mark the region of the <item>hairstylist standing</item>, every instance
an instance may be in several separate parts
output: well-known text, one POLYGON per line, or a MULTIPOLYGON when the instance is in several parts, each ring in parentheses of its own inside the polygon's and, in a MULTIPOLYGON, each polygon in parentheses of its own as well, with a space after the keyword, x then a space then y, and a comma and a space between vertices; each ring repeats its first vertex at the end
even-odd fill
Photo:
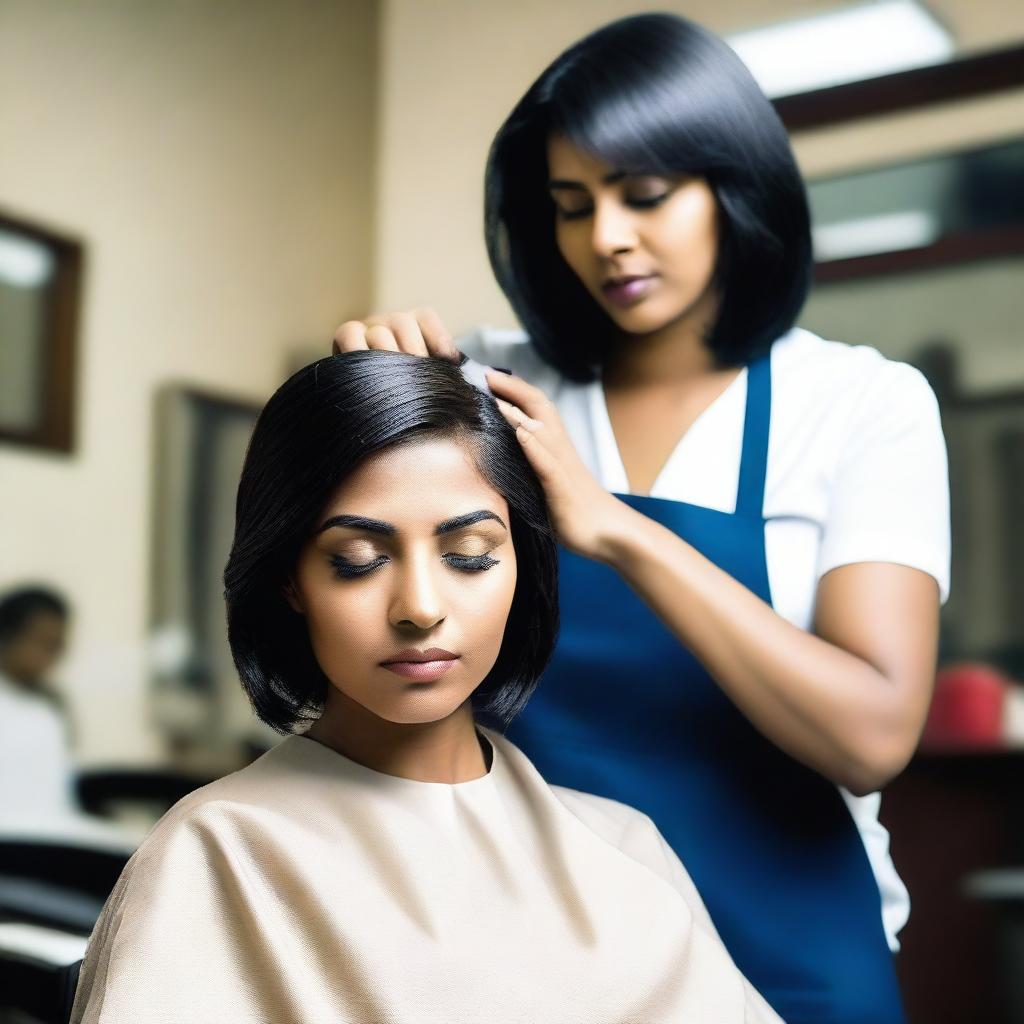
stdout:
MULTIPOLYGON (((909 906, 878 820, 879 790, 907 764, 925 721, 935 666, 938 610, 948 588, 949 530, 945 448, 934 397, 921 373, 866 346, 829 341, 793 326, 808 289, 811 256, 806 195, 781 122, 747 70, 723 41, 690 22, 668 14, 620 20, 586 37, 555 60, 519 102, 493 142, 487 169, 486 230, 492 266, 526 333, 481 330, 457 343, 478 361, 513 369, 487 377, 544 484, 561 543, 561 633, 553 661, 528 709, 508 732, 552 782, 617 799, 648 812, 687 865, 735 962, 789 1024, 895 1024, 903 1019, 891 958, 909 906)), ((435 313, 425 310, 344 323, 335 336, 338 349, 384 348, 455 357, 458 352, 435 313)))

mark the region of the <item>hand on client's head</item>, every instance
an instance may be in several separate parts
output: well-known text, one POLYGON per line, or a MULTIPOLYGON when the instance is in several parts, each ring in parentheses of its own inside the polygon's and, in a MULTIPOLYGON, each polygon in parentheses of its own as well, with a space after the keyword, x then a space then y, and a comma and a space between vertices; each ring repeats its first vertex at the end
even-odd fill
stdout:
POLYGON ((423 356, 431 355, 455 361, 461 360, 461 354, 455 346, 451 335, 434 309, 427 306, 407 311, 371 315, 362 320, 349 320, 339 326, 333 335, 332 350, 334 354, 367 349, 388 350, 423 356))

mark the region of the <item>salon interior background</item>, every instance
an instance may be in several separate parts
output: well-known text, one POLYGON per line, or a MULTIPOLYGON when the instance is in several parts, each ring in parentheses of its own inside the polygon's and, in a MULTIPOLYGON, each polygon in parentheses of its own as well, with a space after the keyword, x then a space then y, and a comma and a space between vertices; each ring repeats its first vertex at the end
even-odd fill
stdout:
MULTIPOLYGON (((161 540, 154 537, 154 396, 165 381, 261 403, 295 357, 324 351, 331 325, 372 310, 433 304, 455 330, 479 323, 512 324, 512 317, 488 269, 480 229, 481 169, 491 134, 524 87, 558 50, 590 27, 649 6, 622 0, 498 3, 459 0, 360 2, 176 2, 0 0, 0 212, 52 228, 83 243, 85 263, 78 329, 73 452, 66 454, 0 444, 0 586, 27 578, 53 581, 71 598, 76 620, 61 678, 75 720, 83 762, 159 760, 164 752, 147 703, 153 581, 161 540)), ((793 133, 796 155, 811 179, 1024 136, 1024 90, 793 133)), ((999 0, 935 0, 930 7, 952 31, 958 53, 984 52, 1024 39, 1024 6, 999 0)), ((667 5, 724 33, 829 9, 825 2, 692 1, 667 5)), ((963 378, 979 390, 1024 379, 1024 348, 1014 336, 966 353, 963 378)), ((900 330, 874 322, 867 307, 839 338, 857 343, 899 342, 900 330)))
MULTIPOLYGON (((11 320, 0 303, 0 590, 26 580, 49 583, 68 597, 74 614, 69 647, 56 679, 74 729, 76 758, 83 772, 107 767, 182 768, 216 775, 270 739, 248 711, 226 654, 219 589, 239 460, 255 411, 291 368, 326 353, 334 325, 372 311, 432 304, 453 330, 514 323, 487 265, 480 225, 482 170, 491 135, 526 85, 567 43, 601 23, 652 6, 625 0, 378 0, 0 0, 0 237, 14 223, 65 239, 83 257, 76 310, 69 450, 17 442, 2 421, 26 396, 11 320)), ((944 657, 983 656, 1011 677, 1024 681, 1024 551, 1012 518, 1024 518, 1024 311, 1023 278, 1024 81, 982 61, 962 81, 988 84, 965 95, 929 76, 938 94, 915 105, 884 91, 848 117, 825 96, 791 133, 797 158, 810 185, 819 249, 833 260, 799 322, 826 335, 922 363, 941 395, 954 468, 954 528, 959 528, 944 657)), ((999 803, 1024 772, 1015 759, 971 762, 969 793, 960 767, 926 765, 915 789, 892 790, 894 853, 917 901, 902 960, 914 1021, 967 1020, 960 1011, 996 985, 996 924, 946 916, 966 870, 1014 857, 1012 816, 999 803), (936 882, 934 850, 953 851, 968 838, 976 844, 936 882), (935 982, 959 971, 971 980, 939 994, 935 982)), ((928 0, 927 9, 951 41, 949 60, 960 61, 1024 46, 1024 5, 1010 0, 928 0)), ((728 35, 842 6, 806 0, 673 0, 662 5, 728 35)), ((1024 744, 1024 716, 1013 727, 1024 744)))
MULTIPOLYGON (((499 3, 459 0, 360 2, 177 2, 0 0, 0 212, 53 228, 84 243, 85 267, 78 326, 73 452, 59 455, 16 445, 0 445, 0 586, 29 577, 56 582, 74 603, 75 626, 62 677, 84 760, 159 760, 163 750, 146 701, 154 567, 161 543, 154 536, 154 395, 168 380, 260 403, 299 351, 321 352, 331 325, 370 310, 432 303, 453 328, 513 322, 487 266, 480 231, 481 168, 491 134, 524 86, 560 48, 590 27, 649 6, 623 0, 499 3)), ((1009 92, 793 133, 797 158, 810 180, 1024 135, 1024 91, 1009 92)), ((952 32, 958 55, 989 51, 1024 39, 1024 6, 1002 0, 935 0, 929 7, 952 32)), ((725 33, 830 9, 826 2, 691 1, 668 6, 725 33)), ((1024 348, 1016 336, 969 348, 961 370, 967 385, 980 389, 1024 380, 1024 348)), ((880 344, 902 335, 865 308, 854 323, 830 328, 842 340, 880 344)))

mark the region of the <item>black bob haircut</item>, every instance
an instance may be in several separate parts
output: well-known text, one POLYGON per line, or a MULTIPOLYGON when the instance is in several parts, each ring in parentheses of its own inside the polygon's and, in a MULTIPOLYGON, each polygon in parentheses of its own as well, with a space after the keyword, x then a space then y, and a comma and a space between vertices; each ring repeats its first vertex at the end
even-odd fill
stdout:
POLYGON ((281 733, 293 732, 296 724, 315 720, 322 711, 330 684, 316 660, 303 616, 293 610, 281 591, 332 494, 364 459, 396 446, 426 439, 446 438, 466 445, 484 479, 507 500, 518 576, 503 641, 495 665, 471 696, 475 716, 492 725, 505 727, 525 705, 551 655, 558 630, 557 547, 542 486, 493 398, 470 383, 452 361, 389 351, 364 350, 323 358, 301 369, 276 391, 262 410, 249 443, 237 493, 235 534, 224 577, 229 642, 240 680, 258 717, 281 733))
POLYGON ((70 617, 67 603, 63 597, 51 588, 40 585, 26 585, 12 590, 0 596, 0 645, 8 643, 19 635, 26 626, 37 614, 44 613, 54 615, 65 621, 70 617))
POLYGON ((701 176, 710 184, 718 210, 720 243, 714 281, 722 296, 721 310, 706 342, 719 366, 742 365, 767 351, 775 339, 791 328, 807 296, 812 264, 809 215, 805 189, 780 118, 744 64, 723 40, 697 24, 673 14, 653 13, 619 19, 584 37, 556 58, 527 91, 498 131, 489 151, 485 183, 485 231, 489 258, 497 279, 539 355, 571 380, 588 381, 598 376, 618 329, 563 260, 555 243, 555 207, 547 189, 547 140, 554 133, 618 169, 636 173, 701 176))

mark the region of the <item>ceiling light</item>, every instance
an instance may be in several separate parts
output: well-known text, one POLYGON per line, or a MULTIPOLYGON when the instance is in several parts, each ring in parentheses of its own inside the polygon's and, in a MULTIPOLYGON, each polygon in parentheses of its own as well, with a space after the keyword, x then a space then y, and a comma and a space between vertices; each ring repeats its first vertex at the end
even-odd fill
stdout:
POLYGON ((789 95, 947 61, 956 50, 951 35, 925 7, 914 0, 877 0, 731 35, 726 38, 769 97, 789 95))

